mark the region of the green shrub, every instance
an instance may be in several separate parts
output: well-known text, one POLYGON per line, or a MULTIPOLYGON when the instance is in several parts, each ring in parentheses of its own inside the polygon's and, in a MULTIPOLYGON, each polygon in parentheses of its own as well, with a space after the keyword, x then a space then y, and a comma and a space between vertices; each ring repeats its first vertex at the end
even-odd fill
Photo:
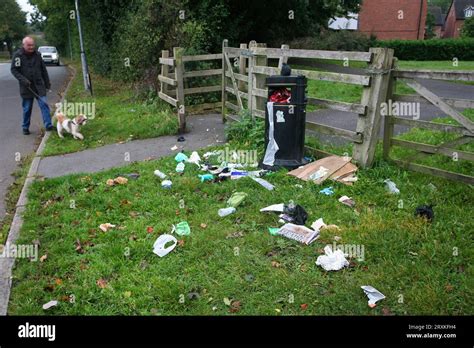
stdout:
POLYGON ((234 141, 238 143, 247 144, 251 144, 257 148, 262 149, 265 142, 264 136, 265 122, 261 119, 255 118, 257 119, 253 120, 248 110, 243 110, 240 114, 240 122, 231 122, 227 125, 226 130, 226 136, 228 141, 234 141))
POLYGON ((290 48, 298 49, 299 48, 304 49, 327 50, 352 51, 368 51, 370 47, 374 47, 376 39, 374 36, 368 36, 359 32, 345 30, 337 31, 327 30, 329 31, 322 31, 318 36, 299 38, 294 40, 289 43, 290 48))
POLYGON ((474 17, 472 17, 465 20, 462 30, 461 35, 464 38, 474 38, 474 17))
POLYGON ((379 41, 375 44, 379 47, 387 47, 395 50, 395 55, 398 59, 403 60, 451 60, 454 58, 461 60, 474 60, 474 39, 463 38, 465 39, 441 39, 419 40, 399 40, 379 41))

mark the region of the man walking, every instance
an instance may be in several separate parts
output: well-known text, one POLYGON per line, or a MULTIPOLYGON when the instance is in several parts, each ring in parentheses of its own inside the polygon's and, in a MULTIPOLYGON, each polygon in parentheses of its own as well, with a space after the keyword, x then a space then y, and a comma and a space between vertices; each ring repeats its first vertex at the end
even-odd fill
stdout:
POLYGON ((51 87, 48 73, 40 53, 36 51, 34 38, 29 37, 25 37, 22 42, 22 48, 15 52, 12 59, 11 68, 11 72, 15 78, 19 81, 20 89, 20 94, 22 98, 23 118, 23 134, 28 135, 33 104, 33 100, 36 98, 41 111, 44 125, 46 130, 50 131, 54 129, 51 120, 50 109, 47 103, 46 93, 51 87))

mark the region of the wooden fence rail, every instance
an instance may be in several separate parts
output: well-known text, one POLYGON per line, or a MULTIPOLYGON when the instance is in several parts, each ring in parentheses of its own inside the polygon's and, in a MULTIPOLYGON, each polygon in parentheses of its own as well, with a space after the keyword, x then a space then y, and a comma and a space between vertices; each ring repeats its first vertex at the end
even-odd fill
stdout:
MULTIPOLYGON (((390 159, 389 155, 391 146, 400 146, 419 151, 421 157, 435 154, 451 156, 455 151, 458 159, 473 161, 474 155, 466 151, 458 151, 453 147, 474 140, 474 123, 458 112, 456 108, 474 108, 474 100, 450 98, 441 98, 413 79, 424 78, 444 80, 474 81, 474 74, 469 71, 451 71, 411 70, 397 68, 393 50, 384 48, 372 48, 367 52, 348 52, 290 49, 288 45, 283 45, 279 48, 268 48, 262 43, 241 44, 239 48, 229 46, 226 39, 222 45, 222 53, 186 56, 181 48, 173 48, 173 57, 169 56, 169 51, 163 51, 160 60, 161 72, 158 78, 160 85, 159 97, 178 109, 180 131, 184 132, 186 125, 186 111, 221 108, 223 122, 229 119, 240 120, 234 115, 247 108, 253 117, 264 118, 268 92, 265 83, 265 77, 280 74, 281 66, 291 58, 296 58, 300 61, 307 59, 329 59, 358 61, 367 63, 367 68, 347 73, 339 73, 299 69, 292 69, 293 74, 306 76, 310 80, 316 80, 358 85, 363 88, 360 102, 350 103, 313 97, 307 97, 308 104, 358 114, 357 125, 355 132, 310 121, 306 123, 307 128, 324 134, 340 136, 353 142, 353 158, 360 167, 370 167, 373 162, 381 121, 381 107, 384 102, 409 102, 433 104, 455 119, 461 125, 450 125, 386 115, 384 128, 383 153, 385 158, 408 169, 469 183, 473 183, 474 177, 425 166, 408 161, 390 159), (396 124, 458 134, 462 138, 437 146, 393 138, 394 128, 396 124), (201 104, 186 108, 184 96, 204 93, 213 93, 221 91, 221 98, 219 102, 201 104), (186 79, 191 78, 221 76, 219 84, 197 87, 186 87, 186 79), (190 71, 186 70, 184 62, 221 61, 221 67, 190 71), (396 93, 396 80, 402 80, 418 94, 402 95, 396 93), (268 65, 271 59, 278 59, 278 67, 268 65)), ((316 151, 322 154, 328 154, 323 151, 316 151)))

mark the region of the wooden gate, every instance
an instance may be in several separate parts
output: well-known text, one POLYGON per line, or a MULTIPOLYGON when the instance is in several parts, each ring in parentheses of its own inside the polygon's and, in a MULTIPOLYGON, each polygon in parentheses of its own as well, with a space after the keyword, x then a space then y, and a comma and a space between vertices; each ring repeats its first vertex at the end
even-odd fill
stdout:
POLYGON ((453 108, 474 108, 474 100, 470 100, 447 98, 441 98, 415 80, 417 78, 444 80, 474 81, 474 73, 469 71, 448 71, 406 70, 396 69, 393 73, 388 99, 401 103, 431 103, 458 122, 461 125, 451 125, 394 116, 385 116, 383 154, 385 159, 389 160, 406 169, 462 182, 474 185, 474 176, 457 173, 424 165, 414 163, 414 160, 437 154, 450 157, 455 161, 461 160, 474 161, 474 153, 456 149, 453 147, 469 143, 474 140, 474 123, 453 108), (456 139, 437 145, 433 145, 393 138, 394 128, 396 124, 450 133, 460 135, 456 139), (398 146, 418 151, 416 155, 406 160, 390 159, 390 151, 392 146, 398 146), (394 90, 398 78, 418 93, 415 95, 405 95, 395 94, 394 90))

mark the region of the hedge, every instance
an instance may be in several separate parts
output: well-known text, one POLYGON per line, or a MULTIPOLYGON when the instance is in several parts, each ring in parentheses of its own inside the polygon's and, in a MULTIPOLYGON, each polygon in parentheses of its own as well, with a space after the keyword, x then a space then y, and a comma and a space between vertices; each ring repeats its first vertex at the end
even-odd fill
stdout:
POLYGON ((395 50, 395 56, 401 60, 451 60, 454 58, 461 60, 474 60, 474 39, 468 38, 463 39, 441 39, 419 40, 397 40, 377 41, 376 46, 392 48, 395 50))

